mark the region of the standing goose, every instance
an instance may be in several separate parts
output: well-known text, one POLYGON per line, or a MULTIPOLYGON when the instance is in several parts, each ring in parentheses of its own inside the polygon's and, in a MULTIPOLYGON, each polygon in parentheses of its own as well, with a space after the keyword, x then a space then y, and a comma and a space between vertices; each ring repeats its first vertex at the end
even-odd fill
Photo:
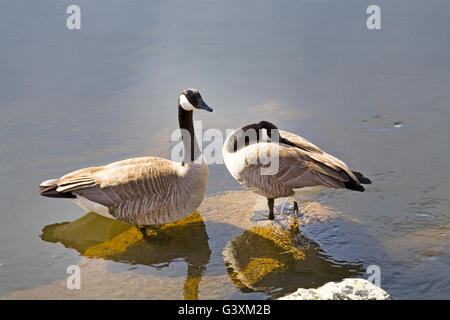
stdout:
POLYGON ((157 157, 139 157, 116 162, 104 166, 84 168, 67 174, 60 178, 45 181, 40 184, 40 194, 47 197, 58 198, 68 198, 87 211, 137 225, 147 240, 146 226, 163 224, 176 221, 187 216, 196 210, 203 200, 208 178, 208 167, 195 139, 193 123, 193 110, 202 109, 211 112, 213 111, 203 100, 197 89, 187 89, 180 93, 178 100, 178 117, 183 141, 184 153, 183 162, 180 163, 157 157))
POLYGON ((223 147, 223 155, 226 167, 235 179, 246 188, 267 198, 269 210, 269 219, 274 220, 273 206, 275 198, 288 197, 294 201, 293 212, 298 213, 298 201, 311 201, 317 193, 327 188, 343 188, 363 192, 365 188, 360 184, 368 184, 372 182, 357 171, 351 171, 345 163, 333 156, 324 152, 306 139, 289 132, 279 130, 274 124, 264 121, 255 124, 248 125, 233 132, 226 140, 223 147), (272 154, 278 157, 278 168, 270 174, 262 174, 262 169, 267 169, 270 157, 272 154), (263 141, 262 136, 264 128, 267 132, 267 139, 263 141))

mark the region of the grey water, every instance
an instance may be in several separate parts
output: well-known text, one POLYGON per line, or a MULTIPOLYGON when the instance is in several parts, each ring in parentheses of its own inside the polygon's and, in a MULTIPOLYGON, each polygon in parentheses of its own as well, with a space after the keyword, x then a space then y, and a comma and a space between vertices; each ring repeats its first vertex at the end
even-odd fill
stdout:
MULTIPOLYGON (((177 94, 187 87, 197 87, 213 110, 213 114, 196 112, 194 116, 205 128, 230 129, 261 120, 273 121, 280 128, 301 135, 370 177, 373 181, 364 194, 340 190, 325 192, 317 201, 362 222, 384 254, 366 247, 364 255, 373 264, 380 263, 382 287, 398 299, 448 299, 450 295, 450 151, 449 144, 450 122, 450 3, 446 1, 376 1, 381 9, 381 30, 369 30, 366 25, 368 1, 301 0, 215 1, 61 0, 3 1, 0 12, 0 269, 0 297, 18 290, 35 288, 65 279, 67 266, 79 262, 80 252, 40 238, 47 225, 76 220, 85 213, 70 202, 41 198, 37 192, 39 183, 77 169, 138 156, 170 156, 171 134, 177 127, 177 94), (71 3, 81 7, 81 30, 68 30, 66 9, 71 3)), ((220 163, 210 166, 208 195, 241 188, 220 163)), ((206 275, 224 271, 221 251, 230 239, 221 237, 212 248, 211 258, 206 266, 206 275)), ((235 298, 271 298, 268 293, 236 288, 235 298)), ((184 270, 173 260, 167 274, 184 275, 184 270)), ((131 267, 126 261, 110 261, 117 269, 131 267)), ((217 227, 205 223, 206 232, 211 240, 217 227)), ((150 273, 154 266, 144 266, 150 273)), ((206 292, 198 298, 209 298, 206 292)))

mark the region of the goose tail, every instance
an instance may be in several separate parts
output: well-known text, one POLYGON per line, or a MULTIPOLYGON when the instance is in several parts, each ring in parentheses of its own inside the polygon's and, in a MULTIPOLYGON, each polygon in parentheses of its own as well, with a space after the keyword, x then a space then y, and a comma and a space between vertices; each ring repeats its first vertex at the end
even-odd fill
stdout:
POLYGON ((362 173, 356 171, 352 171, 352 173, 356 176, 359 181, 360 184, 371 184, 372 182, 369 178, 365 177, 362 173))
POLYGON ((364 192, 365 190, 365 188, 360 184, 353 181, 349 181, 344 183, 346 189, 352 190, 355 191, 364 192))
POLYGON ((361 173, 356 171, 352 171, 352 172, 357 179, 357 181, 350 180, 350 181, 344 183, 346 189, 354 190, 355 191, 364 192, 365 190, 365 188, 361 185, 364 184, 370 184, 372 183, 370 179, 366 177, 361 173))
POLYGON ((76 196, 70 192, 59 192, 55 190, 59 187, 57 183, 58 179, 51 179, 45 181, 40 184, 39 188, 39 194, 42 196, 53 198, 76 198, 76 196))

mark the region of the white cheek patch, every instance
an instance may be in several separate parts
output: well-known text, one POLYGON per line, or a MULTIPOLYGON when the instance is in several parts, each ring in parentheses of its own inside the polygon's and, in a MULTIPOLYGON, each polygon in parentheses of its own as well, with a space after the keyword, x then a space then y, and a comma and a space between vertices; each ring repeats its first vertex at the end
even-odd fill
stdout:
POLYGON ((187 111, 191 111, 195 109, 195 108, 188 100, 184 94, 180 95, 180 104, 183 109, 187 111))

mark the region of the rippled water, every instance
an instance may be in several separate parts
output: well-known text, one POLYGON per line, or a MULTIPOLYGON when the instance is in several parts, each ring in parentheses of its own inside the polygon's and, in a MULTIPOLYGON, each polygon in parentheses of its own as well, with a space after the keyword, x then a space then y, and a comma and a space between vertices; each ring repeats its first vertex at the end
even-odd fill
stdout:
MULTIPOLYGON (((162 246, 140 244, 119 254, 88 260, 106 262, 107 279, 120 279, 121 273, 134 269, 133 279, 154 284, 155 292, 147 292, 146 298, 270 298, 294 290, 294 286, 317 286, 327 281, 363 274, 368 264, 381 266, 382 286, 396 298, 449 298, 450 226, 449 198, 450 182, 448 136, 450 129, 450 83, 449 4, 445 1, 377 1, 382 10, 382 30, 368 31, 365 25, 367 3, 356 1, 151 1, 76 1, 82 11, 82 30, 70 31, 65 27, 67 1, 44 0, 37 2, 19 0, 4 3, 0 15, 0 178, 0 296, 20 290, 37 288, 64 280, 67 266, 78 262, 87 249, 106 243, 130 230, 125 226, 88 215, 69 202, 40 198, 36 188, 41 181, 83 167, 102 164, 130 157, 150 155, 169 157, 170 133, 177 127, 176 100, 178 92, 187 87, 198 87, 215 113, 195 113, 205 128, 234 128, 263 119, 276 123, 280 128, 300 134, 370 177, 374 182, 363 194, 340 190, 325 192, 317 199, 320 204, 359 221, 358 226, 341 219, 323 230, 318 227, 303 230, 300 238, 310 245, 307 254, 319 267, 319 273, 296 262, 295 258, 275 259, 284 250, 248 226, 233 225, 233 212, 221 212, 229 220, 215 221, 212 212, 199 212, 201 218, 192 226, 169 232, 175 239, 162 246), (222 253, 234 243, 243 257, 239 269, 243 275, 257 266, 268 266, 268 278, 259 285, 238 276, 222 253), (192 227, 197 235, 192 245, 201 252, 191 251, 178 243, 191 234, 192 227), (64 223, 80 219, 90 223, 70 225, 77 236, 64 234, 64 223), (241 241, 253 242, 263 253, 252 253, 241 241), (189 259, 193 259, 194 270, 188 271, 189 259), (260 263, 245 267, 257 258, 260 263)), ((208 195, 241 188, 220 164, 210 167, 208 195)))

